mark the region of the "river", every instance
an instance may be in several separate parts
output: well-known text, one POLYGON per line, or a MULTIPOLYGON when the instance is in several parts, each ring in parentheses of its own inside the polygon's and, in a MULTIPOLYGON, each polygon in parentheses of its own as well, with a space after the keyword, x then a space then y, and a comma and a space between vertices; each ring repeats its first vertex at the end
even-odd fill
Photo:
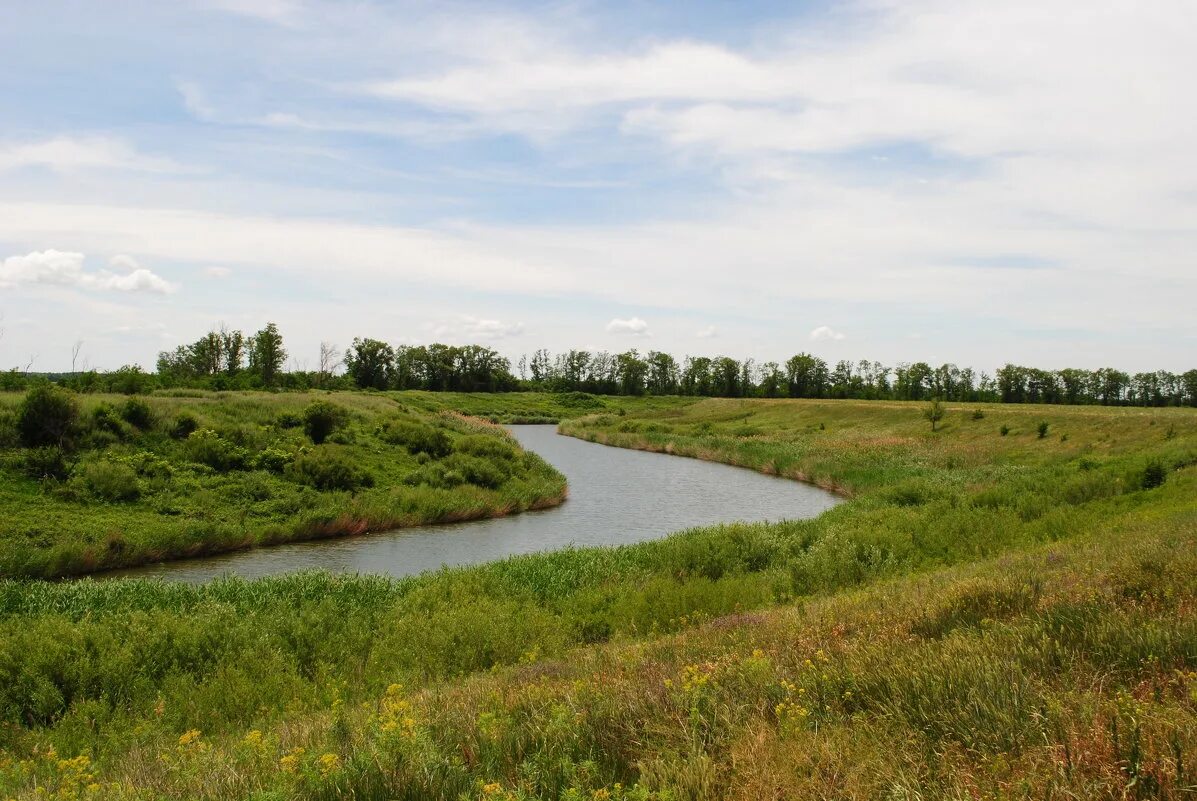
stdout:
POLYGON ((840 502, 834 495, 817 487, 712 462, 604 446, 557 434, 552 425, 518 425, 509 427, 522 446, 542 456, 568 478, 570 498, 559 507, 488 520, 415 527, 361 536, 282 545, 194 559, 168 562, 109 573, 105 576, 153 577, 198 583, 227 573, 249 578, 312 569, 338 572, 406 576, 447 566, 475 564, 514 555, 572 547, 620 545, 656 539, 681 529, 737 521, 772 521, 813 517, 840 502))

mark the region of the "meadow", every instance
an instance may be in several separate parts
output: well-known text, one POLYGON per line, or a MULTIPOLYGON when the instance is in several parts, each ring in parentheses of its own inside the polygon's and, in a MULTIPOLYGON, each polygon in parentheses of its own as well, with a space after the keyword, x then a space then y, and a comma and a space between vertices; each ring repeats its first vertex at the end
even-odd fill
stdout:
POLYGON ((291 541, 360 534, 406 526, 496 516, 559 503, 566 493, 564 478, 535 455, 523 452, 501 428, 451 412, 425 411, 380 394, 169 391, 151 396, 77 395, 47 385, 36 391, 0 394, 0 576, 55 577, 291 541))
MULTIPOLYGON (((722 461, 832 487, 852 500, 812 520, 698 529, 634 546, 541 554, 399 580, 312 574, 188 586, 149 581, 0 582, 0 796, 22 799, 404 799, 1013 798, 1187 798, 1197 790, 1197 418, 1192 410, 949 404, 932 432, 925 404, 840 401, 622 401, 564 416, 563 432, 597 441, 722 461)), ((386 398, 426 415, 452 405, 496 415, 552 410, 561 399, 533 395, 493 401, 404 394, 386 398)))

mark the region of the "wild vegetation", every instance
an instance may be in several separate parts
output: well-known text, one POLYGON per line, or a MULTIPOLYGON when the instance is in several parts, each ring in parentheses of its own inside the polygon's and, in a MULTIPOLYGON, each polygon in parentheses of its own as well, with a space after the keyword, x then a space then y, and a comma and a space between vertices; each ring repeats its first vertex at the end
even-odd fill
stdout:
MULTIPOLYGON (((693 530, 637 546, 543 554, 400 580, 305 574, 251 582, 227 579, 198 587, 141 581, 0 582, 0 789, 13 798, 703 799, 710 798, 1185 798, 1197 783, 1197 417, 1192 411, 943 404, 933 432, 921 403, 708 400, 594 413, 565 421, 565 432, 598 441, 724 461, 835 487, 853 499, 814 520, 693 530)), ((413 408, 430 398, 403 395, 413 408)))
POLYGON ((149 397, 74 393, 44 382, 21 394, 0 394, 0 575, 52 577, 295 540, 365 533, 416 524, 494 516, 559 503, 565 495, 565 479, 536 455, 524 452, 501 428, 450 412, 428 412, 388 397, 341 393, 216 393, 189 390, 149 397))
MULTIPOLYGON (((477 345, 393 346, 378 339, 356 338, 345 352, 331 342, 320 343, 316 370, 284 369, 289 355, 277 326, 271 322, 253 336, 222 327, 189 344, 159 354, 155 374, 132 365, 107 373, 85 370, 52 377, 78 391, 144 393, 156 388, 253 389, 358 389, 496 393, 516 390, 630 396, 656 396, 869 399, 1086 405, 1197 406, 1197 368, 1179 374, 1163 370, 1130 374, 1113 368, 1044 370, 1007 363, 992 374, 949 363, 935 367, 921 360, 888 366, 877 361, 838 361, 832 366, 814 354, 799 353, 783 362, 690 355, 680 360, 661 351, 611 353, 572 350, 554 355, 543 348, 520 358, 516 365, 493 349, 477 345)), ((22 389, 28 377, 14 370, 0 374, 0 389, 22 389)))

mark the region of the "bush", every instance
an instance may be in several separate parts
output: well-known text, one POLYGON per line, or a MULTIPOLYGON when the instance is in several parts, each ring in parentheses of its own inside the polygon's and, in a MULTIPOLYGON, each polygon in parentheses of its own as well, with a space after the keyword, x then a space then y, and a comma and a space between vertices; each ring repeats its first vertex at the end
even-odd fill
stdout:
POLYGON ((999 430, 1000 435, 1004 437, 1008 435, 1012 429, 1007 425, 1003 424, 999 430))
POLYGON ((132 501, 138 498, 141 493, 136 472, 130 465, 108 461, 89 463, 83 468, 81 476, 88 489, 95 497, 108 502, 132 501))
POLYGON ((130 432, 121 414, 116 407, 108 403, 103 403, 93 409, 91 416, 91 426, 96 431, 109 433, 119 439, 124 439, 130 432))
POLYGON ((464 476, 456 470, 449 468, 444 462, 429 462, 424 465, 404 478, 404 483, 414 486, 423 485, 439 489, 451 489, 466 483, 464 476))
POLYGON ((26 475, 39 480, 43 480, 48 478, 63 479, 69 473, 63 449, 57 446, 46 446, 37 448, 30 448, 23 453, 22 468, 26 475))
POLYGON ((339 451, 330 446, 321 446, 296 458, 287 471, 293 480, 322 491, 337 490, 352 491, 362 487, 373 487, 374 481, 372 476, 339 451))
POLYGON ((411 454, 426 453, 435 458, 442 458, 453 451, 452 440, 446 432, 428 425, 397 419, 385 421, 379 432, 379 436, 387 443, 405 447, 411 454))
POLYGON ((1038 438, 1042 439, 1046 437, 1049 427, 1049 423, 1045 421, 1040 421, 1037 426, 1038 438))
POLYGON ((315 401, 307 406, 303 412, 304 431, 314 444, 321 444, 336 430, 345 424, 348 415, 345 409, 335 404, 325 401, 315 401))
POLYGON ((28 391, 18 411, 17 427, 21 441, 26 447, 63 446, 77 421, 79 410, 72 393, 48 383, 43 383, 35 386, 28 391))
POLYGON ((304 425, 304 419, 298 414, 291 412, 282 412, 276 419, 276 425, 281 428, 286 429, 298 428, 304 425))
POLYGON ((151 391, 157 382, 156 376, 143 372, 138 365, 126 365, 111 373, 106 376, 110 390, 121 394, 132 395, 145 393, 151 391))
POLYGON ((137 397, 131 397, 126 400, 121 409, 121 417, 128 423, 140 429, 145 430, 151 428, 154 422, 154 417, 151 407, 144 399, 137 397))
POLYGON ((154 479, 162 481, 168 480, 174 476, 174 470, 171 463, 150 451, 143 450, 121 460, 132 467, 140 477, 154 479))
POLYGON ((274 448, 266 448, 257 454, 254 460, 254 466, 260 470, 265 470, 274 473, 283 473, 292 460, 292 455, 285 451, 274 448))
POLYGON ((493 462, 470 455, 457 453, 450 456, 443 461, 446 469, 460 474, 467 483, 490 489, 499 488, 510 476, 510 469, 493 462))
POLYGON ((585 409, 604 408, 605 404, 601 399, 589 393, 578 391, 559 393, 555 398, 557 404, 563 407, 577 409, 585 409))
POLYGON ((187 439, 190 435, 198 429, 198 420, 191 414, 183 411, 176 419, 170 430, 170 434, 173 438, 183 440, 187 439))
POLYGON ((499 459, 506 460, 513 460, 519 455, 513 445, 503 438, 493 436, 477 435, 472 435, 462 438, 457 445, 457 450, 462 453, 493 460, 499 459))
POLYGON ((10 410, 4 409, 0 409, 0 448, 7 448, 14 447, 20 444, 20 438, 17 425, 16 414, 10 410))
POLYGON ((191 433, 184 445, 187 458, 194 462, 206 465, 220 472, 242 469, 246 466, 248 459, 247 451, 224 439, 216 432, 210 429, 200 429, 191 433))
POLYGON ((1167 475, 1166 467, 1158 460, 1153 460, 1146 465, 1140 477, 1140 487, 1143 489, 1152 489, 1160 486, 1166 481, 1167 475))
POLYGON ((984 419, 985 415, 982 409, 976 409, 972 412, 971 419, 975 420, 979 420, 984 419))

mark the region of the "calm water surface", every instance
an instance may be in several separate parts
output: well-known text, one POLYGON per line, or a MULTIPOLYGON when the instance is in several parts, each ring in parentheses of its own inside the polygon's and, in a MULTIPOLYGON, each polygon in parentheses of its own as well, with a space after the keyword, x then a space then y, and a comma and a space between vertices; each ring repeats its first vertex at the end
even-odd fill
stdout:
POLYGON ((291 544, 113 572, 107 575, 154 577, 198 583, 226 573, 249 578, 309 569, 404 576, 451 565, 482 563, 518 554, 577 546, 617 545, 656 539, 685 528, 735 521, 772 521, 813 517, 840 502, 835 496, 819 488, 734 467, 691 459, 604 446, 559 435, 551 424, 509 427, 524 447, 541 455, 569 479, 569 499, 560 507, 488 520, 411 528, 365 536, 291 544))

